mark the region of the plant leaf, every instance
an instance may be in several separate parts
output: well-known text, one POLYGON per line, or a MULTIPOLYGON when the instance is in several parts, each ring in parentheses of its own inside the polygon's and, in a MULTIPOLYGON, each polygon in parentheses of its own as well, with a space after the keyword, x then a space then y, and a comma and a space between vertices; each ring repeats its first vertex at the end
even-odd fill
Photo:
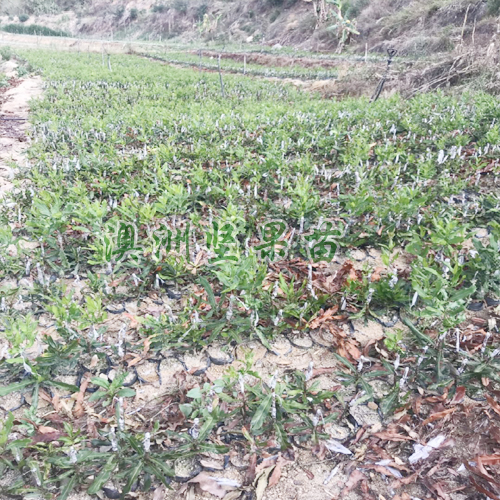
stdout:
POLYGON ((136 391, 133 389, 126 387, 121 389, 117 392, 117 396, 122 397, 132 397, 136 395, 136 391))
POLYGON ((380 405, 380 409, 383 415, 385 416, 391 413, 397 407, 399 400, 399 384, 396 384, 389 394, 381 401, 380 405))
POLYGON ((14 383, 4 387, 0 387, 0 397, 6 396, 7 395, 13 392, 18 391, 30 385, 35 383, 35 379, 27 379, 21 382, 15 383, 14 383))
POLYGON ((268 394, 263 400, 257 409, 252 419, 251 424, 251 431, 255 432, 259 431, 267 418, 272 404, 272 394, 268 394))
POLYGON ((201 276, 200 275, 199 281, 206 291, 209 303, 213 310, 215 311, 218 309, 214 293, 212 288, 210 284, 207 279, 201 276))
POLYGON ((96 494, 100 491, 103 485, 108 481, 116 467, 116 461, 115 456, 111 456, 91 485, 89 487, 87 491, 88 495, 96 494))
POLYGON ((66 500, 69 495, 73 490, 75 486, 77 481, 77 477, 75 473, 68 481, 61 490, 60 495, 56 498, 59 500, 66 500))
POLYGON ((138 461, 140 462, 130 471, 128 475, 129 477, 128 481, 126 485, 123 489, 121 495, 122 500, 128 492, 129 493, 134 483, 136 482, 139 475, 142 470, 144 465, 142 461, 138 461))

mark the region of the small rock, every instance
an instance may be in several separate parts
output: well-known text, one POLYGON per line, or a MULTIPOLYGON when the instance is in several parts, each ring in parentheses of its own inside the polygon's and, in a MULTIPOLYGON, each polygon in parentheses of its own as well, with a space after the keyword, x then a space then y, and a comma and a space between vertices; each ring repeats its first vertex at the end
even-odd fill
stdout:
POLYGON ((185 483, 196 476, 202 471, 202 467, 199 461, 196 457, 190 457, 188 458, 182 458, 175 460, 174 464, 175 480, 176 481, 181 483, 185 483))
POLYGON ((365 426, 370 428, 377 425, 381 425, 381 419, 377 411, 365 405, 360 404, 354 406, 350 408, 350 414, 356 421, 360 426, 365 426))
POLYGON ((342 443, 350 437, 351 433, 350 429, 346 427, 333 423, 331 424, 325 424, 325 431, 334 439, 342 443))

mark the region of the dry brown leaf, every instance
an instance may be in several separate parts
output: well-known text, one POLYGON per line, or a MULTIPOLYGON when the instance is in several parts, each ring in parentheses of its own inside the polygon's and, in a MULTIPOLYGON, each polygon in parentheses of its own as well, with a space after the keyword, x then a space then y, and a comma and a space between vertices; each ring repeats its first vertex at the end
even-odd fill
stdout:
POLYGON ((494 455, 487 455, 479 456, 478 459, 483 465, 492 465, 499 464, 500 462, 500 455, 496 454, 494 455))
POLYGON ((441 419, 454 412, 456 408, 449 408, 449 409, 435 413, 428 417, 422 424, 423 426, 427 425, 427 424, 435 421, 441 419))
POLYGON ((58 431, 57 429, 52 427, 46 426, 39 426, 37 430, 39 433, 44 434, 50 434, 57 433, 58 431))
POLYGON ((431 490, 434 490, 438 496, 444 500, 450 500, 450 497, 447 492, 445 492, 441 483, 439 482, 438 482, 431 485, 429 485, 431 490))
POLYGON ((201 459, 200 462, 201 466, 206 470, 223 470, 224 468, 223 463, 215 460, 205 460, 201 459))
POLYGON ((485 480, 490 483, 497 485, 495 486, 500 486, 500 483, 495 480, 488 472, 484 467, 482 463, 478 460, 477 463, 478 468, 476 468, 471 465, 466 461, 464 465, 469 471, 485 480))
POLYGON ((163 500, 163 499, 165 496, 166 490, 165 486, 160 486, 155 489, 152 500, 163 500))
POLYGON ((270 488, 276 485, 279 481, 281 477, 281 472, 283 467, 288 464, 292 462, 291 461, 286 459, 282 456, 280 455, 276 463, 276 467, 275 467, 269 480, 268 487, 269 488, 270 488))
POLYGON ((387 440, 390 441, 397 441, 401 442, 406 441, 412 441, 412 438, 410 437, 395 433, 396 432, 382 431, 372 434, 372 435, 381 439, 387 440))
POLYGON ((338 368, 333 367, 329 367, 329 368, 326 367, 324 368, 313 369, 312 373, 311 378, 312 379, 321 375, 333 373, 339 370, 338 369, 338 368))
POLYGON ((323 323, 330 321, 332 321, 339 308, 337 304, 333 307, 328 309, 321 314, 315 319, 309 323, 310 328, 312 329, 316 329, 320 327, 323 323))
POLYGON ((47 443, 52 442, 58 440, 61 436, 66 435, 64 432, 58 431, 54 431, 56 432, 46 433, 37 433, 32 439, 32 444, 40 443, 42 442, 47 443))
POLYGON ((482 493, 486 495, 488 499, 495 500, 500 500, 500 496, 498 496, 486 489, 478 483, 477 483, 473 477, 471 477, 470 480, 477 490, 482 493))
POLYGON ((202 472, 187 482, 190 484, 196 483, 204 491, 211 493, 211 494, 220 498, 224 498, 227 492, 236 489, 240 486, 235 482, 229 482, 221 478, 217 478, 210 476, 204 472, 202 472))
POLYGON ((398 476, 382 465, 372 464, 363 464, 361 468, 366 469, 374 470, 387 477, 400 477, 398 476))
POLYGON ((133 360, 127 361, 127 365, 129 368, 134 366, 141 362, 144 359, 140 356, 137 356, 132 359, 133 360))
POLYGON ((400 488, 404 485, 407 485, 415 482, 419 476, 419 472, 417 472, 404 478, 399 479, 394 481, 390 485, 392 489, 396 489, 400 488))
POLYGON ((486 394, 486 398, 492 409, 499 415, 500 415, 500 406, 491 396, 487 395, 486 394))
POLYGON ((366 476, 360 471, 356 469, 350 474, 348 481, 345 484, 341 494, 341 496, 343 496, 356 487, 360 481, 366 480, 366 476))
POLYGON ((256 500, 262 500, 263 497, 268 484, 268 478, 274 467, 268 467, 261 472, 257 477, 254 483, 255 489, 256 500))
POLYGON ((465 395, 466 391, 466 389, 464 386, 460 386, 458 387, 457 387, 455 395, 452 401, 451 400, 451 404, 456 404, 460 403, 463 399, 465 395))
POLYGON ((381 277, 381 272, 383 272, 385 268, 383 267, 378 267, 376 268, 375 268, 371 276, 371 281, 374 282, 380 281, 381 277))
POLYGON ((51 413, 44 416, 44 419, 52 422, 61 424, 65 421, 60 415, 55 413, 51 413))
POLYGON ((250 485, 255 479, 256 475, 256 471, 257 457, 256 453, 253 453, 250 458, 249 463, 249 465, 245 474, 244 483, 244 485, 250 485))
POLYGON ((122 315, 130 319, 129 328, 132 329, 136 329, 140 324, 140 320, 135 316, 129 313, 125 313, 122 315))
POLYGON ((73 415, 77 418, 83 416, 85 411, 83 406, 84 396, 87 388, 90 381, 91 376, 89 372, 86 372, 82 379, 80 387, 80 391, 76 395, 75 402, 75 406, 73 410, 73 415))
POLYGON ((98 363, 98 359, 99 359, 97 355, 96 354, 92 356, 90 364, 90 368, 92 368, 96 367, 98 363))
POLYGON ((361 353, 357 347, 353 340, 349 339, 350 340, 346 342, 341 346, 338 348, 339 353, 349 360, 357 360, 361 357, 361 353), (341 350, 342 351, 346 354, 341 354, 341 350))
POLYGON ((411 500, 411 498, 408 493, 403 493, 400 495, 396 495, 393 500, 411 500))
POLYGON ((39 393, 40 398, 47 402, 51 403, 52 402, 52 398, 43 390, 41 389, 40 388, 39 393))
POLYGON ((259 475, 263 470, 276 465, 277 459, 278 457, 275 455, 264 458, 262 461, 256 468, 256 474, 259 475))
POLYGON ((496 441, 496 442, 500 444, 500 428, 496 427, 497 426, 492 426, 490 429, 490 434, 496 441))
POLYGON ((151 340, 147 338, 145 339, 144 340, 144 346, 143 355, 146 356, 150 349, 151 344, 151 340))

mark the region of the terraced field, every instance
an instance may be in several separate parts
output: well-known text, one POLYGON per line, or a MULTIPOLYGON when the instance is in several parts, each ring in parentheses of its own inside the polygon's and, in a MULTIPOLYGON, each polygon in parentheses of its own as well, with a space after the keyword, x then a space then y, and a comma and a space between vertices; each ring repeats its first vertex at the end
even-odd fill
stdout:
POLYGON ((125 498, 326 499, 499 498, 500 447, 500 344, 497 323, 500 292, 500 206, 497 186, 500 155, 500 101, 486 94, 465 95, 460 99, 433 92, 406 101, 396 96, 371 103, 366 99, 326 100, 278 82, 178 68, 132 55, 114 55, 109 61, 99 54, 23 50, 18 55, 18 74, 27 80, 38 72, 44 80, 44 97, 31 103, 28 159, 11 165, 16 178, 1 200, 0 251, 0 405, 4 419, 0 440, 0 493, 7 498, 125 498))

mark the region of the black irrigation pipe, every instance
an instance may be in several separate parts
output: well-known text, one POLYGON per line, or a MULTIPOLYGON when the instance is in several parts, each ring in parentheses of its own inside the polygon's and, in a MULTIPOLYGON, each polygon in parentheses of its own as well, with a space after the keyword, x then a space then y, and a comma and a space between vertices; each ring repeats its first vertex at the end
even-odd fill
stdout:
POLYGON ((230 364, 235 360, 234 354, 231 353, 228 359, 218 358, 209 355, 210 362, 215 365, 219 365, 220 366, 230 364))
POLYGON ((108 305, 107 307, 106 305, 105 310, 108 312, 112 314, 121 314, 125 312, 126 312, 126 308, 123 302, 120 309, 110 309, 108 305))
POLYGON ((311 348, 314 346, 314 342, 310 336, 307 332, 304 333, 304 337, 308 337, 312 344, 308 346, 304 346, 296 343, 290 338, 294 334, 290 331, 285 331, 284 334, 285 338, 289 341, 292 346, 298 349, 301 349, 306 350, 311 348))
POLYGON ((400 318, 399 310, 393 310, 392 313, 392 319, 388 321, 383 321, 380 317, 374 316, 375 320, 383 326, 387 328, 391 328, 395 326, 398 322, 400 318))
POLYGON ((28 404, 27 400, 26 400, 24 395, 21 395, 21 401, 19 405, 15 407, 8 410, 6 411, 10 412, 13 412, 28 404))

